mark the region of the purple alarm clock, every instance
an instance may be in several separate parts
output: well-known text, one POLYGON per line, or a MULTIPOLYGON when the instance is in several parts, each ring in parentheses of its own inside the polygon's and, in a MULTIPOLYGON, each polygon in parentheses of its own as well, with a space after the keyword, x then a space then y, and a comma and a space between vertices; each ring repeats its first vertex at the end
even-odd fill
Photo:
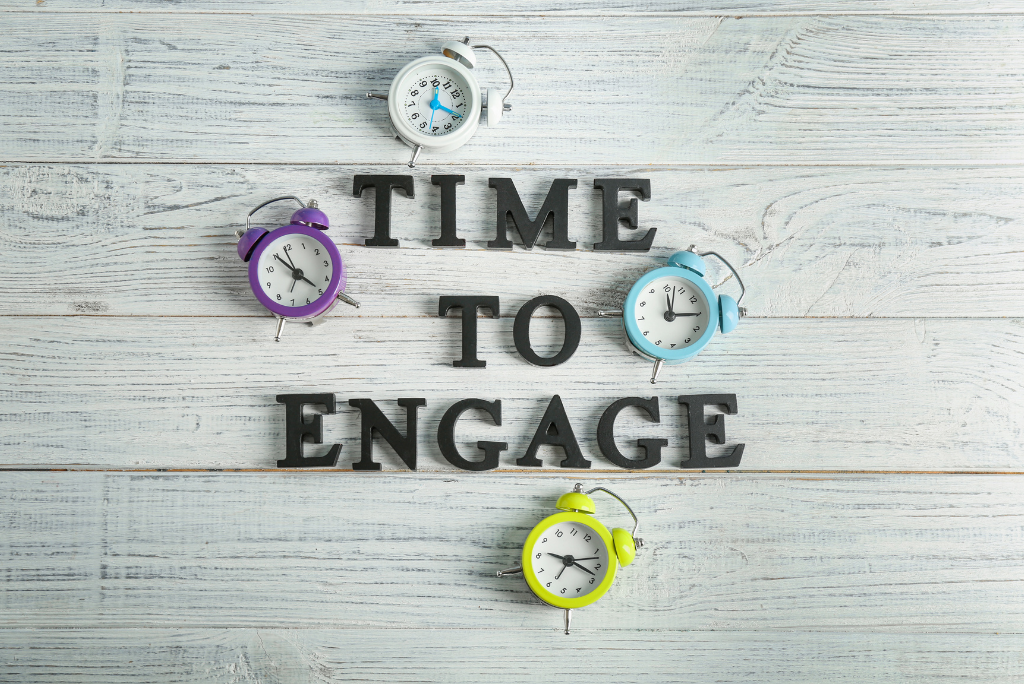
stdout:
POLYGON ((294 195, 270 199, 252 210, 246 218, 246 230, 236 232, 239 238, 237 249, 240 258, 249 263, 248 273, 250 286, 257 299, 279 319, 275 338, 278 342, 286 320, 308 321, 315 326, 340 300, 359 308, 359 303, 344 294, 346 276, 341 256, 333 241, 322 232, 329 228, 329 219, 312 199, 306 206, 294 195), (302 207, 292 215, 289 225, 270 230, 258 227, 249 228, 249 218, 264 206, 283 200, 294 200, 302 207))

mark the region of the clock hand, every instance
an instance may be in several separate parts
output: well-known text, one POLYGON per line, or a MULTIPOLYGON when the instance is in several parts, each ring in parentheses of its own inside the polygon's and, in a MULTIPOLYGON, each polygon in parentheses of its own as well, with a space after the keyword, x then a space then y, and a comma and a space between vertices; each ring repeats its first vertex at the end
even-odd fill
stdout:
POLYGON ((583 558, 573 559, 576 560, 588 560, 599 559, 599 557, 589 557, 587 558, 583 558))
POLYGON ((288 262, 290 266, 293 270, 297 270, 287 250, 284 250, 286 256, 288 260, 288 262))
POLYGON ((679 313, 673 312, 674 317, 691 316, 697 316, 701 315, 702 312, 692 313, 679 313))
POLYGON ((564 566, 560 569, 559 573, 556 574, 555 579, 555 580, 559 579, 560 576, 564 571, 567 566, 563 565, 564 566))
POLYGON ((433 99, 430 104, 432 111, 431 117, 428 126, 428 130, 432 130, 432 124, 434 116, 439 106, 438 92, 438 88, 436 86, 434 89, 434 95, 433 99))
POLYGON ((673 310, 672 302, 670 298, 668 293, 666 293, 666 302, 668 307, 664 315, 664 319, 669 322, 675 321, 676 315, 673 310))
POLYGON ((674 303, 676 292, 676 288, 677 287, 673 286, 671 302, 670 303, 670 307, 669 307, 674 313, 674 303))
POLYGON ((462 115, 442 105, 439 105, 438 108, 452 115, 457 117, 462 118, 462 115))
POLYGON ((573 565, 593 576, 595 573, 589 570, 580 564, 575 562, 574 561, 573 565))
POLYGON ((548 552, 548 555, 550 555, 559 559, 562 560, 564 559, 564 556, 562 556, 552 553, 548 552))

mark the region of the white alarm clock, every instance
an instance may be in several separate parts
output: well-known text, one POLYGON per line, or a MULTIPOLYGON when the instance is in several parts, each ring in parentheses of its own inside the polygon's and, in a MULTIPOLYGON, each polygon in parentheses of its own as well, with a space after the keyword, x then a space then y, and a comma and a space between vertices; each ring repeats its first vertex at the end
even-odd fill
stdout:
POLYGON ((505 101, 515 87, 508 65, 498 52, 488 45, 469 45, 469 37, 461 41, 450 41, 443 44, 441 54, 419 58, 404 66, 393 80, 388 95, 367 93, 368 97, 387 100, 391 129, 395 136, 414 150, 408 166, 413 167, 422 151, 447 152, 462 146, 473 136, 485 112, 487 127, 497 126, 504 112, 512 109, 505 101), (477 62, 473 48, 488 49, 498 56, 509 75, 510 86, 504 97, 497 88, 488 88, 485 97, 472 71, 477 62))

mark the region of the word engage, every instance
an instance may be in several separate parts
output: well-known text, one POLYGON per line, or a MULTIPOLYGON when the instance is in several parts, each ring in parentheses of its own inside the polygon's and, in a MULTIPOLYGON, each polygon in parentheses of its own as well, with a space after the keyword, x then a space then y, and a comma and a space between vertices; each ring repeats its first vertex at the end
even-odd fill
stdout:
MULTIPOLYGON (((555 179, 535 219, 530 219, 511 178, 488 178, 488 185, 497 191, 496 238, 486 243, 490 249, 513 249, 513 243, 508 237, 508 222, 514 225, 524 247, 530 249, 535 246, 546 223, 551 219, 553 238, 544 245, 545 249, 573 250, 577 245, 568 238, 568 190, 577 187, 577 179, 555 179)), ((650 179, 594 179, 594 188, 602 191, 602 241, 593 245, 594 251, 650 251, 657 229, 653 227, 637 240, 621 240, 617 232, 620 223, 631 229, 638 229, 638 202, 634 196, 625 207, 619 205, 619 193, 625 191, 637 192, 644 202, 651 199, 650 179)), ((407 198, 414 198, 414 177, 407 175, 355 175, 352 193, 359 198, 366 188, 375 188, 374 237, 364 241, 366 246, 399 247, 399 241, 391 237, 391 201, 393 190, 401 189, 407 198)), ((436 247, 465 247, 465 239, 458 237, 456 219, 456 187, 465 183, 465 175, 431 175, 431 183, 441 189, 441 236, 430 243, 436 247)))
MULTIPOLYGON (((361 410, 360 460, 352 463, 352 470, 379 471, 382 465, 373 460, 373 438, 376 433, 389 444, 409 469, 417 470, 418 408, 427 404, 424 398, 399 398, 397 404, 406 409, 406 435, 402 434, 371 399, 350 399, 348 404, 361 410)), ((280 468, 336 467, 342 444, 333 444, 326 455, 318 457, 303 457, 303 441, 323 444, 323 415, 315 412, 307 422, 303 418, 303 407, 308 406, 323 406, 329 415, 338 412, 335 394, 286 394, 277 396, 275 401, 285 405, 286 423, 286 458, 277 462, 280 468)), ((736 395, 732 394, 680 395, 676 400, 687 407, 690 458, 680 464, 681 469, 738 467, 744 450, 744 444, 738 444, 728 456, 708 458, 706 451, 707 440, 722 445, 725 441, 724 415, 717 414, 708 422, 705 416, 705 406, 721 406, 729 415, 737 412, 736 395)), ((469 471, 485 471, 498 467, 500 452, 508 450, 508 442, 478 441, 477 446, 483 453, 481 460, 469 460, 457 450, 455 436, 456 422, 468 409, 478 409, 488 414, 498 427, 502 424, 501 400, 489 401, 473 398, 459 401, 449 407, 440 420, 437 431, 437 444, 444 458, 455 467, 469 471)), ((659 398, 626 397, 613 402, 604 411, 597 425, 597 443, 604 457, 619 467, 627 469, 646 469, 661 463, 661 449, 669 444, 667 439, 637 439, 637 445, 645 452, 642 459, 627 458, 616 446, 614 436, 615 420, 625 407, 639 407, 654 423, 660 423, 659 398)), ((563 468, 590 468, 592 462, 584 458, 560 397, 554 394, 524 455, 516 460, 516 466, 542 467, 544 463, 536 456, 541 445, 557 446, 564 450, 565 457, 558 465, 563 468)))

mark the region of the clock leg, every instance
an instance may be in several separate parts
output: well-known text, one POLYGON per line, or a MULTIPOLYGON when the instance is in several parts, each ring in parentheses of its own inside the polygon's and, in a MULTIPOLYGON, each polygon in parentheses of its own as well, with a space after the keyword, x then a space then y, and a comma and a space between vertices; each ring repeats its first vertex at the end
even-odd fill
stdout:
POLYGON ((523 568, 519 566, 505 570, 497 571, 497 577, 502 577, 508 575, 519 574, 523 572, 523 568))
POLYGON ((571 609, 564 609, 564 632, 566 635, 570 634, 571 613, 572 613, 571 609))
POLYGON ((409 168, 414 168, 417 160, 423 148, 421 145, 417 145, 414 150, 411 158, 408 164, 409 168))
POLYGON ((657 359, 654 365, 652 375, 650 380, 651 384, 655 384, 658 376, 665 362, 661 359, 657 359))
POLYGON ((279 342, 286 320, 284 317, 279 318, 275 335, 275 341, 279 342))
POLYGON ((339 300, 355 307, 356 308, 360 308, 359 302, 355 300, 341 292, 339 292, 337 296, 339 300))

